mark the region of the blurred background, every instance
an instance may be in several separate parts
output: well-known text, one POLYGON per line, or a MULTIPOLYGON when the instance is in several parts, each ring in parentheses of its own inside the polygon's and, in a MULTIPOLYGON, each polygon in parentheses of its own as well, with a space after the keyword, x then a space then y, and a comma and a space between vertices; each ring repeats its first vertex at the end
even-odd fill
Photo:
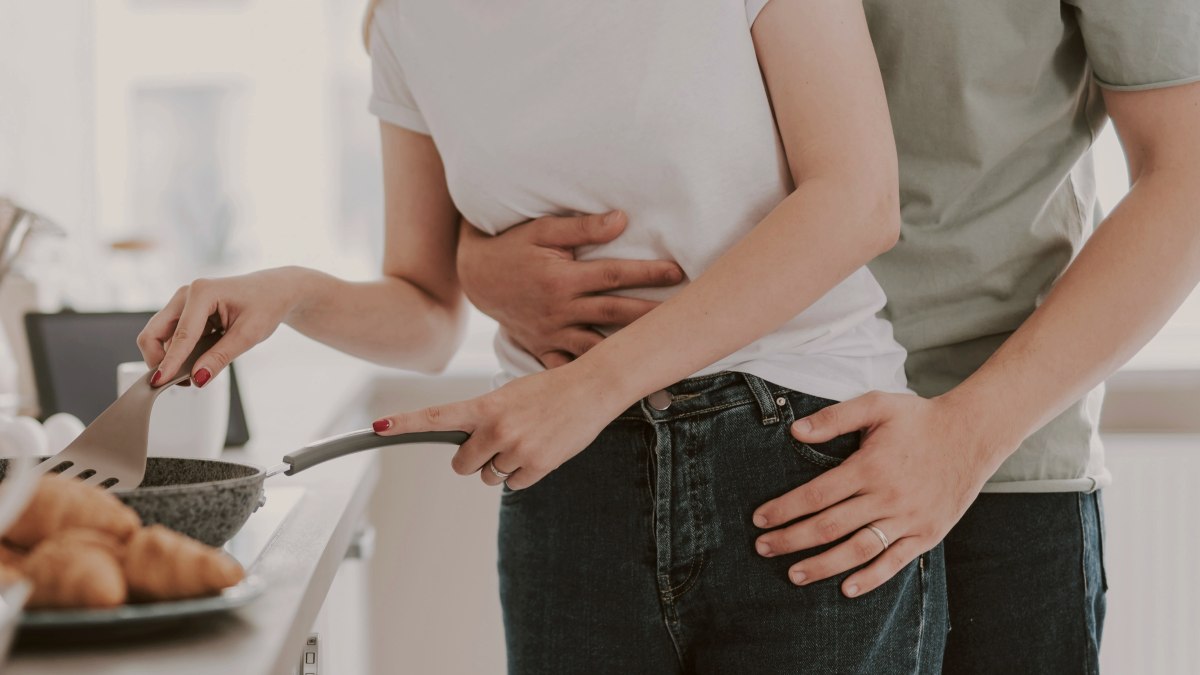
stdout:
MULTIPOLYGON (((0 291, 5 328, 19 344, 19 312, 70 309, 89 311, 157 309, 180 284, 199 276, 219 276, 284 264, 306 265, 351 278, 367 278, 378 269, 382 210, 377 121, 365 111, 371 75, 359 32, 364 0, 0 0, 0 196, 46 216, 62 230, 35 234, 0 291)), ((1194 440, 1200 427, 1196 396, 1200 389, 1200 295, 1194 295, 1168 326, 1116 379, 1106 415, 1115 485, 1107 491, 1110 610, 1103 659, 1109 672, 1189 672, 1200 657, 1193 635, 1200 624, 1200 594, 1192 574, 1197 551, 1186 515, 1200 512, 1190 481, 1200 467, 1194 440)), ((369 580, 374 592, 370 646, 377 664, 399 654, 434 669, 414 672, 459 672, 452 663, 474 663, 428 622, 419 633, 402 633, 414 620, 404 609, 430 588, 395 577, 398 567, 417 577, 438 572, 436 558, 423 570, 377 557, 369 580)), ((1127 170, 1111 128, 1096 141, 1095 158, 1101 203, 1110 208, 1127 190, 1127 170)), ((449 373, 483 382, 493 367, 490 321, 475 314, 467 343, 449 373)), ((485 577, 476 597, 459 597, 456 615, 480 615, 478 646, 495 667, 499 642, 498 614, 485 577)), ((403 537, 418 535, 380 528, 381 554, 406 556, 403 537)), ((494 576, 494 553, 486 519, 480 529, 479 568, 494 576)), ((380 503, 377 524, 392 518, 396 504, 380 503)))

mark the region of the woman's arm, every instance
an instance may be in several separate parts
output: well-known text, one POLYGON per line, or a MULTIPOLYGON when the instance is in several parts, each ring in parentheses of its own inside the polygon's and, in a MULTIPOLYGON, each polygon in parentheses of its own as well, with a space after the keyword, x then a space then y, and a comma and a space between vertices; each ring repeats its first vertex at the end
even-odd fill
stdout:
MULTIPOLYGON (((640 397, 682 379, 763 336, 800 313, 854 271, 895 243, 899 231, 898 186, 895 150, 882 82, 860 3, 773 0, 758 17, 753 35, 797 188, 748 235, 680 293, 566 366, 522 379, 476 400, 383 419, 378 425, 389 434, 422 429, 462 429, 474 434, 454 458, 454 469, 464 474, 476 471, 490 459, 505 472, 521 469, 508 483, 514 489, 531 485, 585 447, 609 421, 640 397), (547 424, 547 410, 571 411, 559 424, 547 424)), ((497 482, 494 473, 483 472, 485 482, 497 482)))
POLYGON ((217 313, 226 332, 223 338, 197 362, 192 374, 201 385, 241 354, 268 337, 280 323, 287 323, 302 333, 341 350, 377 362, 431 373, 442 369, 458 347, 465 323, 464 302, 454 268, 459 216, 449 196, 441 159, 430 137, 381 122, 385 192, 386 236, 382 278, 368 282, 349 282, 309 269, 294 267, 267 270, 237 277, 197 281, 180 289, 166 307, 151 319, 137 341, 148 364, 170 379, 194 345, 210 316, 217 313))
POLYGON ((900 227, 896 152, 882 81, 861 3, 774 0, 762 11, 753 28, 753 36, 796 189, 756 227, 689 286, 662 305, 592 349, 576 362, 596 375, 620 373, 615 383, 629 402, 690 375, 778 328, 817 301, 842 280, 896 243, 900 227))

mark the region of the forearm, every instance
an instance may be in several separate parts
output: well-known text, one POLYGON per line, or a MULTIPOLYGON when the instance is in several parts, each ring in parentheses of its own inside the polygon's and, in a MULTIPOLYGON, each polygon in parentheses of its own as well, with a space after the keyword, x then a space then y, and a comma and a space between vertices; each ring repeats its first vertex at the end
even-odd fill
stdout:
POLYGON ((387 276, 368 282, 349 282, 311 269, 293 268, 298 300, 284 322, 305 335, 339 350, 381 364, 429 373, 441 371, 460 345, 466 322, 465 303, 461 298, 441 300, 405 279, 387 276))
POLYGON ((980 450, 998 461, 1017 449, 1021 441, 1063 411, 1132 357, 1166 322, 1200 280, 1200 197, 1196 194, 1200 171, 1163 171, 1144 174, 1110 217, 1100 226, 1042 304, 975 374, 942 398, 957 405, 982 428, 980 435, 994 439, 992 447, 980 450))
POLYGON ((899 219, 894 196, 884 187, 876 198, 863 197, 863 188, 847 180, 820 178, 804 182, 739 243, 718 259, 703 275, 662 305, 621 330, 577 360, 578 367, 590 369, 625 404, 695 373, 778 328, 818 300, 838 283, 895 242, 899 219))

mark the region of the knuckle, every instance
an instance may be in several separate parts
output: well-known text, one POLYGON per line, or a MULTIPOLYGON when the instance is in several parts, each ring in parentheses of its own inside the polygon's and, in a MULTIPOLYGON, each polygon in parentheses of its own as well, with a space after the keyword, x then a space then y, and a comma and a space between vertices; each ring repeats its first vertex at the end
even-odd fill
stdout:
POLYGON ((489 396, 485 396, 476 400, 474 404, 474 412, 477 417, 482 418, 490 418, 497 415, 500 407, 493 397, 489 396))
POLYGON ((905 567, 908 562, 902 554, 898 552, 890 552, 885 555, 886 565, 893 570, 897 571, 905 567))
POLYGON ((444 416, 444 410, 439 406, 432 406, 424 409, 423 414, 426 421, 433 424, 437 424, 444 416))
POLYGON ((585 239, 590 235, 594 228, 593 221, 593 216, 580 216, 575 218, 573 223, 577 233, 581 238, 585 239))
POLYGON ((599 311, 602 322, 607 325, 619 323, 620 313, 619 305, 615 299, 606 298, 599 306, 599 311))
POLYGON ((605 290, 614 290, 621 287, 622 281, 622 274, 616 266, 608 265, 603 268, 601 278, 601 282, 605 290))
POLYGON ((172 336, 172 342, 183 342, 187 340, 190 334, 186 329, 178 326, 172 336))
POLYGON ((866 540, 860 540, 854 542, 852 546, 852 550, 855 560, 862 562, 869 560, 877 555, 879 546, 866 540))
POLYGON ((803 508, 814 510, 818 508, 823 504, 824 498, 824 494, 821 488, 816 485, 810 485, 804 487, 799 493, 798 500, 803 508))
POLYGON ((565 283, 559 274, 547 274, 538 278, 535 283, 535 286, 541 294, 551 296, 558 296, 565 292, 565 283))
POLYGON ((840 522, 833 518, 826 517, 818 519, 815 524, 816 531, 821 543, 830 543, 840 538, 842 534, 842 530, 840 522))
MULTIPOLYGON (((508 447, 512 445, 514 431, 510 422, 502 420, 494 424, 492 430, 492 436, 498 444, 508 447)), ((512 447, 514 451, 519 448, 512 447)))
POLYGON ((214 348, 208 351, 207 354, 212 363, 219 369, 226 367, 231 362, 232 358, 230 354, 226 350, 214 348))

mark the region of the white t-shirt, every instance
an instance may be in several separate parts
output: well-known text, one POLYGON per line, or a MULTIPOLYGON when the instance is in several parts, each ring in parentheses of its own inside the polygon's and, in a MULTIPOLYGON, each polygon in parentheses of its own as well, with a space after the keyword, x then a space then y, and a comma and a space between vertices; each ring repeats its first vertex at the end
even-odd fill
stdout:
MULTIPOLYGON (((646 0, 483 2, 476 0, 384 0, 376 11, 371 36, 374 87, 369 110, 388 123, 431 135, 442 157, 451 196, 463 216, 489 234, 540 216, 625 210, 630 225, 617 241, 579 251, 580 258, 670 259, 680 264, 688 279, 695 279, 785 198, 793 188, 749 29, 764 0, 646 0)), ((905 392, 904 351, 893 339, 890 324, 875 315, 885 304, 884 292, 866 268, 857 271, 784 326, 696 374, 732 370, 750 373, 785 387, 840 401, 872 390, 905 392)), ((508 378, 541 371, 539 362, 500 333, 496 341, 497 354, 508 378)), ((781 284, 759 289, 762 304, 773 302, 796 274, 780 272, 781 284)), ((629 296, 663 301, 680 288, 623 291, 629 296)))

